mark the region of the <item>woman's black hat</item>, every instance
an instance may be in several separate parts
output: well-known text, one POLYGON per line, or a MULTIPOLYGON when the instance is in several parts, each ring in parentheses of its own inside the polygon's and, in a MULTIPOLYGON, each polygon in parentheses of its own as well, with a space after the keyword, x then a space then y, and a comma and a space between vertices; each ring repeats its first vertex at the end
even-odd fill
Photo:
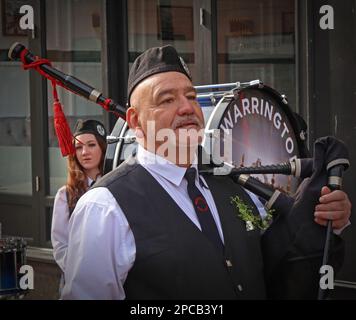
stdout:
POLYGON ((75 137, 82 134, 88 133, 90 134, 94 134, 97 138, 102 139, 106 144, 106 131, 104 125, 100 122, 96 120, 79 120, 76 124, 73 136, 75 137))

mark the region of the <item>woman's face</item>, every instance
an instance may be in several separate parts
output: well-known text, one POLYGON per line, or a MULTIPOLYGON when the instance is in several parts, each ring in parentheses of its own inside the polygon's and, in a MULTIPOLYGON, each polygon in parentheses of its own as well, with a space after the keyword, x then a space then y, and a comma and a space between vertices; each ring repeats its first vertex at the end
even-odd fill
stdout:
POLYGON ((98 142, 97 141, 96 136, 92 134, 87 133, 76 136, 75 143, 76 156, 79 162, 85 171, 96 169, 98 170, 102 155, 102 152, 98 142))

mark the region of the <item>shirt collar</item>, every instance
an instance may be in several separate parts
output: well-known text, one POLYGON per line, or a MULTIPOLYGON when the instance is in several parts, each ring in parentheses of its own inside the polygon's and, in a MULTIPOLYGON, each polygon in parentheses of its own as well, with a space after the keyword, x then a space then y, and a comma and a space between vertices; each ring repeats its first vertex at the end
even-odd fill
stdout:
POLYGON ((92 179, 88 176, 87 175, 87 180, 88 186, 90 186, 94 180, 92 179))
POLYGON ((100 176, 102 175, 98 175, 96 180, 91 179, 88 175, 87 177, 87 180, 88 186, 91 186, 92 183, 102 177, 100 176))
MULTIPOLYGON (((139 144, 137 152, 137 157, 138 163, 142 165, 146 169, 155 173, 169 181, 179 187, 183 179, 186 172, 186 168, 178 166, 164 158, 160 156, 148 151, 139 144)), ((197 169, 197 165, 198 164, 194 163, 191 165, 197 169)))

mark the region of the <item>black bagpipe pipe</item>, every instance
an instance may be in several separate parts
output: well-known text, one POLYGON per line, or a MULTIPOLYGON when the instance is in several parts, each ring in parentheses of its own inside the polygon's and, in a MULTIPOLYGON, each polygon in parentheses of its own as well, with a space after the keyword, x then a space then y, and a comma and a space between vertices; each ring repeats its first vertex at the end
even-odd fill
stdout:
POLYGON ((327 186, 332 190, 341 189, 343 172, 349 167, 348 150, 344 143, 333 137, 324 137, 317 140, 314 145, 314 157, 309 159, 296 159, 286 163, 259 167, 247 167, 237 168, 227 164, 201 166, 201 172, 209 174, 230 176, 233 181, 266 200, 265 208, 274 209, 277 214, 269 228, 263 233, 261 243, 264 258, 265 276, 268 297, 272 299, 324 299, 328 290, 320 289, 320 267, 326 265, 331 265, 336 272, 341 266, 344 255, 344 248, 343 241, 332 232, 332 224, 330 220, 326 229, 315 222, 314 217, 315 206, 319 204, 320 193, 323 186, 327 186), (251 174, 279 174, 290 175, 304 179, 294 197, 281 192, 251 176, 251 174))
MULTIPOLYGON (((39 64, 39 69, 46 75, 56 80, 58 84, 67 89, 87 99, 107 108, 107 110, 119 115, 121 117, 125 118, 126 109, 117 103, 108 98, 104 97, 102 93, 91 86, 73 76, 64 73, 54 68, 49 63, 39 64)), ((9 59, 14 60, 20 60, 23 62, 29 64, 34 63, 39 60, 35 55, 28 51, 26 47, 22 44, 16 42, 10 47, 8 54, 9 59)))
POLYGON ((241 185, 248 190, 262 198, 266 201, 265 207, 268 209, 272 209, 278 212, 285 212, 290 210, 295 200, 290 196, 277 190, 271 186, 264 183, 249 175, 268 174, 279 174, 291 176, 304 179, 305 178, 310 177, 313 169, 313 158, 300 159, 296 158, 287 162, 263 166, 253 167, 235 167, 227 163, 221 163, 217 167, 209 165, 207 166, 201 166, 200 173, 219 175, 227 175, 231 177, 234 182, 241 185))

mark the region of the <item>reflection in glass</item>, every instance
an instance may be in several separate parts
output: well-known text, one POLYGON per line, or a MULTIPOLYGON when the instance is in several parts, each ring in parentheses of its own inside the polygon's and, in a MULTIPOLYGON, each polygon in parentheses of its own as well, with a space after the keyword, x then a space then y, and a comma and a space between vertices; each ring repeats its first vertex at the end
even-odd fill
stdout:
MULTIPOLYGON (((102 75, 101 43, 103 36, 102 1, 98 0, 79 0, 75 1, 67 0, 46 1, 47 33, 47 40, 48 58, 53 62, 53 66, 63 72, 74 76, 99 90, 103 90, 102 75)), ((50 179, 50 194, 54 195, 61 186, 65 184, 66 180, 66 158, 62 157, 58 144, 53 125, 53 113, 51 87, 49 84, 48 89, 48 103, 49 117, 48 121, 49 131, 49 157, 50 179)), ((103 122, 103 111, 99 106, 61 88, 58 88, 61 103, 69 125, 73 131, 77 119, 95 119, 103 122)))
POLYGON ((296 95, 295 86, 295 41, 294 0, 275 0, 271 1, 253 0, 248 1, 238 0, 222 0, 217 2, 218 19, 217 23, 218 45, 218 75, 220 83, 229 82, 246 82, 258 79, 280 92, 287 95, 291 107, 295 108, 296 95))
POLYGON ((10 47, 16 41, 28 46, 27 37, 17 33, 12 33, 8 34, 0 33, 0 117, 0 193, 28 195, 32 194, 31 143, 30 97, 29 92, 29 73, 23 71, 19 62, 8 61, 7 54, 10 47))
POLYGON ((151 47, 161 46, 171 44, 175 47, 187 64, 194 79, 195 72, 194 65, 194 45, 193 0, 187 0, 158 1, 154 0, 130 0, 128 3, 128 28, 129 50, 129 59, 130 65, 139 54, 151 47))

